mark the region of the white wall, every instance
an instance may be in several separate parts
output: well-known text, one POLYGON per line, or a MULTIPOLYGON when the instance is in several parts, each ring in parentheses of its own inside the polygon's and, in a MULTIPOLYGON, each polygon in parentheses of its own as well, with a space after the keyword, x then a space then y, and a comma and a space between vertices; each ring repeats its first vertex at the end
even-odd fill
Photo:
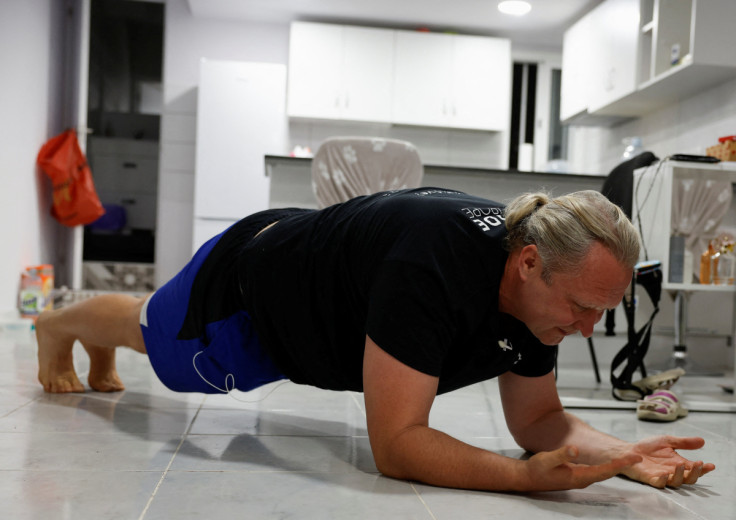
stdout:
POLYGON ((661 158, 676 153, 705 154, 706 148, 717 143, 718 137, 736 134, 736 80, 732 80, 641 118, 635 119, 611 128, 594 128, 572 127, 569 135, 570 159, 575 171, 609 172, 619 161, 624 148, 621 142, 624 137, 633 136, 642 137, 644 148, 651 151, 661 158))
MULTIPOLYGON (((55 263, 64 257, 62 249, 67 233, 49 215, 51 201, 50 182, 40 173, 35 164, 37 154, 42 144, 50 137, 60 132, 64 127, 61 105, 64 87, 62 66, 63 52, 64 2, 57 0, 7 0, 0 3, 0 68, 2 75, 0 86, 0 112, 2 119, 0 126, 0 178, 2 182, 0 195, 0 312, 8 312, 15 308, 20 271, 26 266, 41 263, 55 263)), ((57 268, 59 279, 63 281, 64 271, 57 268)))

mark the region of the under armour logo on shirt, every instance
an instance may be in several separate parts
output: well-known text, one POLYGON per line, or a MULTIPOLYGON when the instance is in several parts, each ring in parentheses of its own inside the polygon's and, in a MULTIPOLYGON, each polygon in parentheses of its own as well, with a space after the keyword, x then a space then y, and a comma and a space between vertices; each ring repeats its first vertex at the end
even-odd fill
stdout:
POLYGON ((509 342, 507 338, 503 340, 499 340, 498 343, 499 347, 504 351, 512 350, 512 347, 509 342))

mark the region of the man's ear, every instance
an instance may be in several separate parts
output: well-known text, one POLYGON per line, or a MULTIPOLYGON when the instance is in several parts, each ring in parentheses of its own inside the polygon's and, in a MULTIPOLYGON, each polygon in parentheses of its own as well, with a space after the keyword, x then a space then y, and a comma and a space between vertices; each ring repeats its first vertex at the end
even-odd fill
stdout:
POLYGON ((522 248, 520 252, 518 266, 519 270, 519 274, 522 280, 526 280, 534 273, 541 272, 542 264, 537 247, 533 243, 522 248))

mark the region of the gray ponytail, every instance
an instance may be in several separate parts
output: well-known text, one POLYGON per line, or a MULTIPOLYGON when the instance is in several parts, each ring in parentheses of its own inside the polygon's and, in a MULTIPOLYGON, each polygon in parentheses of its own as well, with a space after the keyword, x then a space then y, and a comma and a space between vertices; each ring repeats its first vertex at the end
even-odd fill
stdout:
POLYGON ((526 193, 511 201, 506 208, 506 225, 508 232, 506 247, 510 251, 532 244, 536 245, 544 266, 543 277, 548 283, 552 273, 576 270, 595 241, 602 243, 622 265, 633 268, 639 257, 639 237, 637 231, 619 207, 598 192, 589 190, 576 192, 553 199, 545 193, 526 193))

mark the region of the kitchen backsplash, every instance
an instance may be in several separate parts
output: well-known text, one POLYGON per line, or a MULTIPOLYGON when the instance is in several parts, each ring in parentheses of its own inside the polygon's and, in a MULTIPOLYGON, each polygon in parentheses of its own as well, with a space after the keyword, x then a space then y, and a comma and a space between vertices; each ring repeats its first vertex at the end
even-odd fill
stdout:
POLYGON ((684 153, 704 155, 708 147, 716 144, 719 137, 736 134, 736 80, 732 80, 644 117, 632 120, 610 128, 570 127, 569 138, 569 159, 572 170, 578 172, 595 171, 608 172, 619 162, 624 148, 621 140, 628 136, 638 136, 642 138, 644 149, 651 151, 661 158, 676 153, 684 153))
POLYGON ((308 147, 314 152, 326 138, 336 136, 371 136, 405 140, 413 143, 419 151, 421 159, 425 164, 448 165, 487 168, 506 168, 508 163, 508 147, 506 134, 498 132, 482 132, 379 124, 321 121, 291 120, 289 126, 290 151, 297 146, 308 147))

